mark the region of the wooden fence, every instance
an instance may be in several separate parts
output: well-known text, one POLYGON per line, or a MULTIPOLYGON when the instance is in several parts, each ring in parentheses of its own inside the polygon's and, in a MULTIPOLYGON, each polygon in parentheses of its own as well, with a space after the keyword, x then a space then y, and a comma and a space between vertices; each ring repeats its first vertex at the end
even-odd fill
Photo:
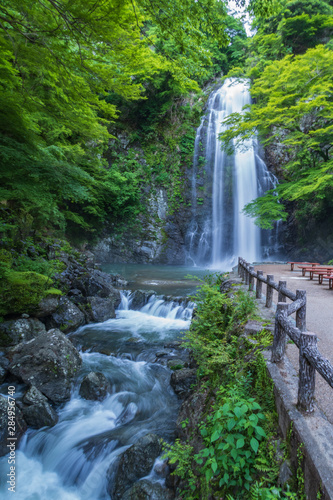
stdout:
POLYGON ((276 283, 273 275, 269 275, 265 278, 262 271, 254 272, 254 267, 239 256, 238 265, 238 273, 249 287, 249 291, 254 291, 254 283, 256 279, 256 298, 261 300, 263 283, 266 284, 266 307, 272 307, 274 290, 278 291, 278 300, 275 318, 275 325, 271 361, 275 363, 282 361, 285 353, 287 339, 287 335, 296 344, 299 349, 299 369, 298 408, 306 412, 312 412, 314 408, 315 374, 316 370, 327 382, 333 389, 333 368, 329 361, 322 356, 317 347, 317 337, 314 333, 306 331, 306 291, 300 290, 296 290, 296 294, 287 289, 287 285, 286 281, 280 281, 276 283), (292 323, 288 317, 296 312, 296 328, 292 323), (288 297, 292 302, 288 304, 285 302, 288 297))

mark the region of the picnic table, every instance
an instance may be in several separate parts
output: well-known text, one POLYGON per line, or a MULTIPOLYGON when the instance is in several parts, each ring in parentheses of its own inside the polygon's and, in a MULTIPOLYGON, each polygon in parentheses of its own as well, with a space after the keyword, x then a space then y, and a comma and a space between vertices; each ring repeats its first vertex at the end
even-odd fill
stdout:
POLYGON ((309 264, 298 265, 297 267, 301 269, 302 269, 302 276, 305 276, 306 271, 309 271, 321 265, 318 263, 307 263, 309 264))
POLYGON ((286 262, 291 265, 291 271, 295 270, 294 269, 294 265, 297 264, 305 264, 309 265, 312 263, 304 262, 305 261, 300 262, 292 261, 288 261, 290 262, 286 262))

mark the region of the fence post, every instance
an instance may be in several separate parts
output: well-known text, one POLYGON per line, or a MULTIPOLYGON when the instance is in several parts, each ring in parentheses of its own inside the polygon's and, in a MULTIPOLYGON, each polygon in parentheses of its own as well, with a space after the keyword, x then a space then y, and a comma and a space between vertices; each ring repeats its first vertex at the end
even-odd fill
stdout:
POLYGON ((278 302, 286 302, 286 296, 282 294, 282 292, 280 291, 282 287, 286 288, 287 282, 285 281, 279 281, 279 287, 278 298, 278 302))
POLYGON ((259 270, 258 272, 257 270, 257 275, 256 292, 256 297, 257 299, 261 299, 262 297, 262 286, 263 282, 259 279, 259 276, 263 276, 263 271, 259 270))
POLYGON ((250 273, 254 272, 254 266, 250 266, 249 269, 249 291, 253 291, 254 287, 254 276, 250 273))
MULTIPOLYGON (((296 327, 300 329, 303 333, 304 332, 306 331, 306 303, 305 304, 305 305, 299 309, 296 313, 296 327)), ((306 300, 306 291, 302 290, 296 290, 296 299, 300 299, 304 298, 306 302, 306 300)))
POLYGON ((249 283, 249 277, 248 264, 249 263, 245 262, 245 285, 248 285, 249 283))
POLYGON ((241 276, 241 257, 238 257, 238 265, 237 272, 238 270, 238 275, 241 276))
POLYGON ((299 355, 299 376, 298 397, 298 401, 297 405, 299 409, 308 413, 312 412, 314 409, 315 375, 316 371, 304 355, 304 349, 306 348, 310 349, 317 346, 317 337, 315 334, 307 332, 301 332, 300 338, 299 355))
POLYGON ((272 307, 273 297, 273 289, 270 285, 270 282, 274 281, 274 276, 272 275, 267 275, 267 282, 266 301, 266 307, 268 308, 272 307))
POLYGON ((274 336, 272 348, 271 362, 275 363, 280 362, 283 358, 285 352, 286 344, 286 332, 283 326, 280 324, 279 319, 280 318, 287 320, 288 316, 287 314, 288 310, 288 304, 280 301, 277 305, 277 309, 275 317, 275 323, 274 336))

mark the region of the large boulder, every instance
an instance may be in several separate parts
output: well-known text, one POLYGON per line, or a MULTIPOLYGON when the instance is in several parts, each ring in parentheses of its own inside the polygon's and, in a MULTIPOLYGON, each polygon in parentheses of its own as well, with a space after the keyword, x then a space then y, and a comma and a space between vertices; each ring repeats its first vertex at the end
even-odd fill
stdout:
POLYGON ((72 287, 81 291, 84 296, 96 296, 100 297, 105 298, 109 297, 114 299, 116 308, 120 303, 121 299, 119 291, 113 287, 113 281, 112 277, 108 274, 95 269, 88 272, 81 274, 75 278, 72 282, 72 287))
POLYGON ((177 370, 172 373, 171 377, 170 384, 173 388, 175 392, 180 398, 184 399, 190 394, 191 390, 191 386, 196 384, 197 380, 196 373, 197 369, 184 368, 186 369, 177 370))
POLYGON ((14 452, 17 448, 19 441, 24 433, 27 429, 27 425, 23 418, 21 411, 15 404, 10 404, 13 400, 0 394, 0 456, 3 456, 11 452, 14 452), (15 423, 15 427, 8 425, 12 422, 15 423), (15 415, 8 413, 10 408, 15 415), (11 440, 14 436, 17 440, 11 440))
POLYGON ((23 380, 26 384, 35 386, 46 396, 52 401, 56 403, 62 403, 70 398, 71 387, 81 365, 81 359, 80 355, 68 338, 59 330, 53 329, 26 343, 20 344, 9 351, 7 356, 10 361, 9 372, 23 380))
POLYGON ((87 299, 90 306, 88 310, 89 310, 89 315, 92 321, 97 322, 102 322, 108 319, 116 317, 115 308, 115 302, 113 298, 89 297, 87 299))
POLYGON ((0 347, 4 348, 16 345, 19 343, 28 341, 46 332, 45 325, 37 319, 33 318, 20 318, 22 319, 12 320, 6 321, 0 324, 0 347))
POLYGON ((27 406, 22 407, 22 413, 25 420, 29 426, 38 429, 45 426, 54 426, 58 421, 58 416, 54 409, 50 405, 46 397, 34 386, 32 386, 23 397, 23 401, 27 406))
POLYGON ((61 297, 57 309, 47 318, 46 323, 48 328, 58 328, 65 333, 68 333, 75 330, 85 323, 85 316, 83 312, 70 300, 66 297, 61 297))
POLYGON ((159 456, 162 450, 162 446, 159 437, 154 434, 149 434, 139 439, 135 444, 131 446, 121 455, 117 471, 115 477, 113 475, 112 465, 108 472, 108 476, 111 476, 108 486, 108 491, 112 499, 117 500, 121 499, 126 490, 128 490, 135 482, 149 474, 157 457, 159 456))
POLYGON ((172 491, 168 489, 162 487, 160 483, 152 483, 145 479, 136 482, 129 490, 127 490, 121 498, 121 500, 171 500, 175 498, 175 497, 172 491))
POLYGON ((110 389, 110 385, 105 375, 99 372, 91 372, 86 376, 85 376, 81 384, 79 392, 80 396, 88 400, 96 400, 100 401, 104 399, 107 395, 110 389))

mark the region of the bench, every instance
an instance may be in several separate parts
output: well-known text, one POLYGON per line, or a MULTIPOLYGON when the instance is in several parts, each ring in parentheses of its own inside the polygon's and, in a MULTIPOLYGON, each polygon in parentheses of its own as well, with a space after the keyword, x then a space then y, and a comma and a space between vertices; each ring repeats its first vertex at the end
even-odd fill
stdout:
POLYGON ((310 264, 306 264, 297 266, 298 268, 302 269, 302 276, 305 276, 306 271, 310 271, 320 265, 319 263, 308 263, 310 264))
POLYGON ((310 265, 311 263, 306 262, 302 261, 304 262, 299 262, 291 261, 286 263, 291 265, 291 271, 295 270, 294 269, 294 265, 297 264, 306 264, 310 265))
POLYGON ((332 289, 333 287, 333 274, 328 274, 330 275, 320 275, 319 278, 321 277, 321 281, 318 282, 321 284, 323 283, 323 279, 328 279, 329 281, 329 289, 332 289))

